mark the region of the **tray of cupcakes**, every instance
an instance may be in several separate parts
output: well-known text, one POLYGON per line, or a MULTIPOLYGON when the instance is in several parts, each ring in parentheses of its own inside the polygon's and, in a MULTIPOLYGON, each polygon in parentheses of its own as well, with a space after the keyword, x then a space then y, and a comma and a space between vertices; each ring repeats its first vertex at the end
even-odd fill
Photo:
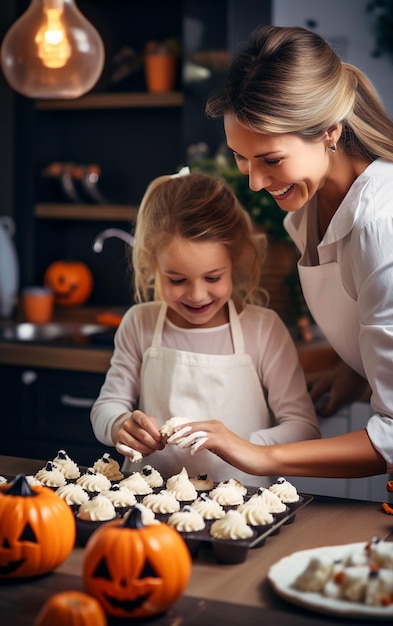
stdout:
POLYGON ((146 464, 141 470, 128 474, 122 472, 117 461, 108 452, 92 463, 91 467, 80 467, 64 450, 60 451, 33 476, 26 477, 29 482, 47 486, 55 491, 72 509, 75 515, 78 545, 83 547, 96 528, 107 522, 126 515, 135 505, 141 509, 143 524, 167 523, 181 534, 187 545, 193 558, 197 557, 202 546, 212 547, 217 563, 239 563, 245 561, 249 549, 263 546, 267 538, 278 534, 283 526, 295 521, 297 511, 312 501, 312 496, 298 493, 295 487, 282 476, 267 488, 247 487, 234 478, 215 484, 208 475, 189 476, 185 467, 177 474, 164 478, 153 466, 146 464))

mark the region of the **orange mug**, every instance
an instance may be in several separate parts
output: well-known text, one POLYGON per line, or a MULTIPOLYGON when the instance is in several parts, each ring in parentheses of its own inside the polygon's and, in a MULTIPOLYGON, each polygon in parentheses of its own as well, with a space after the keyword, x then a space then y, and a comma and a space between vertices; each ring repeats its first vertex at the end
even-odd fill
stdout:
POLYGON ((51 321, 53 312, 54 300, 54 293, 50 288, 37 286, 27 287, 23 290, 22 297, 24 314, 26 321, 33 323, 46 323, 51 321))

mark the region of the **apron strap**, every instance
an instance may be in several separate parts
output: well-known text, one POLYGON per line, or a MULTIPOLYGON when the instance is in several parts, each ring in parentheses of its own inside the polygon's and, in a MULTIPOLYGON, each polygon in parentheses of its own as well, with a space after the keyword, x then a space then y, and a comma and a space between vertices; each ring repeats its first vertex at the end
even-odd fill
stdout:
POLYGON ((235 354, 244 354, 245 351, 243 334, 239 317, 234 303, 231 298, 228 302, 229 316, 230 326, 235 354))
POLYGON ((162 336, 164 324, 166 316, 167 308, 167 303, 163 302, 160 309, 155 328, 152 343, 152 347, 160 347, 162 343, 162 336))
MULTIPOLYGON (((235 354, 244 354, 245 349, 244 346, 244 340, 239 317, 234 303, 231 299, 228 301, 229 319, 230 327, 235 354)), ((160 347, 162 343, 162 339, 163 329, 167 311, 167 305, 164 301, 161 306, 153 336, 152 347, 160 347)))

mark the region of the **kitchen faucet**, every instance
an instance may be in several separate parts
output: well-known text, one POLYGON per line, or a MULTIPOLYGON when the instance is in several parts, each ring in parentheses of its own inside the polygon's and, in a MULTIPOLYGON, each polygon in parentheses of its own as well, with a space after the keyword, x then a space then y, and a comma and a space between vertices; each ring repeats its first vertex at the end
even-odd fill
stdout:
POLYGON ((93 244, 93 248, 94 252, 99 253, 103 250, 104 243, 106 239, 113 237, 123 240, 126 243, 131 247, 133 247, 135 242, 134 236, 127 232, 121 229, 114 228, 110 228, 101 232, 96 238, 93 244))

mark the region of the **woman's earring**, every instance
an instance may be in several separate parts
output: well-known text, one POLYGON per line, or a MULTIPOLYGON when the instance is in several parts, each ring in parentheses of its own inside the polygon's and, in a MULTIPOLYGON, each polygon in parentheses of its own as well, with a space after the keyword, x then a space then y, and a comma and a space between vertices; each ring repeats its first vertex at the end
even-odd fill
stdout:
POLYGON ((332 153, 335 153, 337 149, 337 147, 336 143, 334 143, 330 146, 328 146, 328 150, 332 153))

